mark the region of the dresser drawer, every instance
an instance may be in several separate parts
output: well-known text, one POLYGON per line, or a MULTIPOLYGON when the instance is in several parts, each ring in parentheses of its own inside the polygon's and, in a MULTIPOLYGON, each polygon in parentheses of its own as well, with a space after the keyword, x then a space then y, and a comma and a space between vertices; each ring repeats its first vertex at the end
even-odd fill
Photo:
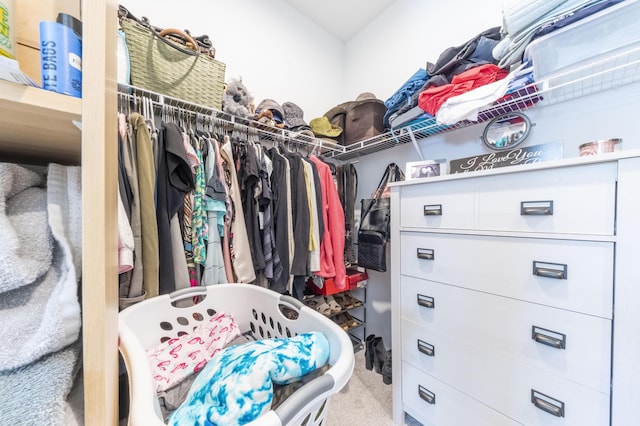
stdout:
POLYGON ((558 309, 446 285, 404 277, 402 285, 402 303, 404 307, 402 323, 402 359, 427 372, 433 372, 443 360, 439 353, 440 335, 452 336, 470 346, 478 347, 501 356, 507 356, 547 372, 607 394, 610 388, 611 346, 611 320, 558 309), (434 308, 428 308, 417 304, 418 298, 432 298, 434 308))
POLYGON ((480 236, 429 233, 401 232, 399 245, 401 274, 467 288, 606 318, 612 318, 613 276, 613 243, 602 242, 480 236))
POLYGON ((425 426, 468 426, 472 424, 476 426, 515 426, 520 424, 514 421, 470 397, 454 389, 437 379, 414 368, 403 362, 402 367, 403 382, 402 387, 402 398, 404 411, 408 413, 425 426))
MULTIPOLYGON (((540 425, 554 425, 597 426, 608 425, 610 399, 608 394, 600 392, 541 370, 511 357, 494 351, 490 348, 473 346, 438 331, 430 331, 430 337, 436 344, 436 354, 432 361, 432 368, 418 368, 403 358, 403 365, 409 365, 415 368, 414 372, 421 372, 440 381, 514 420, 527 426, 540 425)), ((404 375, 402 380, 407 380, 408 375, 404 375)), ((403 390, 407 390, 403 381, 403 390)))
POLYGON ((506 231, 606 235, 614 235, 617 163, 602 163, 549 170, 524 172, 448 181, 441 181, 401 187, 400 224, 405 227, 468 229, 495 231, 506 231))

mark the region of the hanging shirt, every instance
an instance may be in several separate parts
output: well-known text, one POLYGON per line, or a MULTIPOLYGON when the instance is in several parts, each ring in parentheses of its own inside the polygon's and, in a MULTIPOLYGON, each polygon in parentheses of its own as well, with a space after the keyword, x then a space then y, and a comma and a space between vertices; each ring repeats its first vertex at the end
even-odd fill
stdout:
POLYGON ((193 251, 193 259, 194 263, 202 265, 206 264, 206 238, 208 234, 208 222, 205 197, 206 193, 206 186, 205 167, 199 140, 193 134, 192 141, 192 145, 194 149, 198 163, 195 169, 195 184, 193 200, 192 223, 192 232, 191 236, 193 251))
POLYGON ((274 244, 275 250, 280 260, 281 268, 274 267, 274 274, 271 284, 271 289, 277 292, 282 293, 286 291, 289 279, 290 263, 290 247, 289 243, 291 239, 289 215, 290 211, 289 206, 289 198, 287 185, 288 167, 287 160, 278 152, 277 148, 271 148, 266 152, 271 160, 272 168, 270 183, 273 207, 273 234, 275 238, 274 244))
POLYGON ((251 255, 241 200, 240 189, 237 176, 230 138, 225 137, 225 141, 220 151, 224 164, 225 173, 229 179, 229 192, 234 208, 234 214, 231 224, 231 258, 236 280, 241 283, 252 283, 256 278, 251 255))

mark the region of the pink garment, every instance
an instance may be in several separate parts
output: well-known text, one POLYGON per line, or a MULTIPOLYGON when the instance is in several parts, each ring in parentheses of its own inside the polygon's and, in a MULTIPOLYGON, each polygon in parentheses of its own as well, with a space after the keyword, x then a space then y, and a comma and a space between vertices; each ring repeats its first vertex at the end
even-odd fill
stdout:
POLYGON ((345 229, 345 223, 344 212, 330 167, 317 157, 313 155, 309 157, 316 165, 320 179, 322 194, 321 198, 322 202, 321 210, 325 227, 324 233, 321 237, 320 256, 320 270, 315 274, 321 277, 326 278, 333 277, 337 289, 341 290, 346 288, 346 267, 344 261, 345 229))
POLYGON ((164 391, 178 384, 192 374, 200 371, 215 354, 225 347, 234 339, 240 335, 240 331, 233 318, 227 314, 219 312, 208 320, 199 325, 190 333, 169 340, 147 351, 156 392, 164 391))

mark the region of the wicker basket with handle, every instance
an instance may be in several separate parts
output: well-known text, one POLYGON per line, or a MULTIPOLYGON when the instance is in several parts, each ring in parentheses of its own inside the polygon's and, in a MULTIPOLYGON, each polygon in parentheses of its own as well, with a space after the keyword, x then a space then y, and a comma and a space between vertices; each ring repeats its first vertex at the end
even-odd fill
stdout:
POLYGON ((125 16, 120 16, 120 25, 125 34, 128 51, 129 49, 131 85, 201 105, 220 110, 222 106, 226 65, 198 49, 198 43, 185 32, 172 28, 160 30, 125 16), (184 45, 176 40, 187 40, 184 45))

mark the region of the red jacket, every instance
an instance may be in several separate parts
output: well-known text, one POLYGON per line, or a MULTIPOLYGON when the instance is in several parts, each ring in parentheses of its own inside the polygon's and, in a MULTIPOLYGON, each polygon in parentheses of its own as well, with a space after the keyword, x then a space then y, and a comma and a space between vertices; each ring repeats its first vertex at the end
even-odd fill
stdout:
POLYGON ((321 237, 320 256, 320 269, 316 274, 321 277, 326 278, 334 277, 336 288, 341 290, 346 288, 346 267, 344 261, 345 229, 345 223, 344 212, 336 186, 329 166, 315 156, 310 156, 310 160, 316 164, 318 170, 322 192, 322 215, 326 229, 321 237))

